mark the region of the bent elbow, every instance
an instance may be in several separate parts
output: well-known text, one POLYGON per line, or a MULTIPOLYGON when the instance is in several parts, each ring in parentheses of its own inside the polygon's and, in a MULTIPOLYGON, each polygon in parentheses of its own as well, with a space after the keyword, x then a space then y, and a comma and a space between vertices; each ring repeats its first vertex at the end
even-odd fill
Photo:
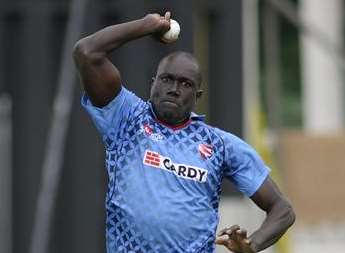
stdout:
POLYGON ((296 215, 293 209, 291 207, 290 216, 290 226, 291 226, 295 223, 296 219, 296 215))
POLYGON ((286 223, 287 227, 291 227, 295 222, 296 220, 296 216, 295 212, 290 204, 291 203, 288 203, 286 209, 286 216, 285 214, 286 219, 286 223))
POLYGON ((75 61, 77 64, 81 62, 83 59, 87 58, 89 53, 85 44, 84 39, 80 39, 74 46, 73 51, 73 57, 75 61))
POLYGON ((104 58, 104 54, 102 52, 98 52, 93 44, 93 40, 92 37, 87 37, 80 40, 74 45, 73 52, 73 58, 77 65, 79 65, 86 62, 93 63, 97 63, 104 58))

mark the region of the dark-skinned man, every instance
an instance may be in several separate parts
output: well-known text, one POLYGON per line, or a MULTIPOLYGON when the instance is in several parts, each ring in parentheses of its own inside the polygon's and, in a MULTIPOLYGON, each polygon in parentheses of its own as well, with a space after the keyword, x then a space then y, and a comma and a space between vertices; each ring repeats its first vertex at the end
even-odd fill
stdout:
POLYGON ((106 152, 106 163, 109 179, 106 201, 106 237, 107 253, 123 252, 200 253, 210 253, 215 251, 215 243, 223 245, 232 252, 241 253, 251 253, 260 251, 275 243, 294 222, 295 216, 291 206, 269 176, 269 170, 255 151, 245 142, 231 134, 206 124, 202 117, 192 112, 198 99, 202 94, 200 69, 197 61, 190 53, 176 52, 164 57, 159 64, 156 75, 153 79, 149 101, 143 101, 123 86, 119 70, 108 59, 109 54, 127 42, 146 36, 160 36, 170 29, 170 12, 164 15, 150 14, 141 19, 107 27, 77 42, 74 51, 74 57, 85 92, 82 98, 82 104, 90 115, 103 139, 106 152), (216 238, 215 232, 218 224, 218 207, 221 182, 224 176, 231 180, 238 189, 253 200, 256 205, 267 213, 265 220, 257 231, 248 236, 246 230, 236 225, 223 229, 216 238))

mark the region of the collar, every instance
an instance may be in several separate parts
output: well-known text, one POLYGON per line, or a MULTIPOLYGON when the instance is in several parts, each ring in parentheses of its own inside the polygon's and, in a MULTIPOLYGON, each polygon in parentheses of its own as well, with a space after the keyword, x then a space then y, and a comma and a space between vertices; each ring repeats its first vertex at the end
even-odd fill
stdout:
POLYGON ((172 129, 175 130, 183 128, 188 125, 193 121, 205 121, 205 115, 200 115, 193 112, 192 111, 188 120, 181 123, 181 124, 174 126, 171 125, 167 123, 162 121, 159 119, 158 118, 153 109, 153 105, 152 105, 151 101, 148 101, 149 107, 151 113, 154 117, 156 121, 163 125, 172 129))

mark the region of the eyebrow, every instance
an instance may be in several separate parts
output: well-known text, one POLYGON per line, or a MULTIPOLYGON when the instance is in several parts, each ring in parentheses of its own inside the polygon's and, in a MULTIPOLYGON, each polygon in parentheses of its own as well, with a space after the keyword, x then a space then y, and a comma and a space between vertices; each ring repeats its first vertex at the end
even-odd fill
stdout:
POLYGON ((174 79, 180 80, 187 81, 191 82, 195 87, 196 85, 196 81, 193 80, 189 78, 182 76, 177 76, 171 73, 163 72, 165 73, 161 73, 161 74, 157 76, 160 77, 172 77, 174 79))

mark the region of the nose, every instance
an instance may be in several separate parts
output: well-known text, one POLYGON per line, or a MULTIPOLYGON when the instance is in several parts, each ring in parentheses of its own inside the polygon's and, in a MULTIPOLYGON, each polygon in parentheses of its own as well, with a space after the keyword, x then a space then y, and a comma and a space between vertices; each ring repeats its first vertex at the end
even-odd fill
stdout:
POLYGON ((174 81, 170 86, 168 92, 169 95, 179 96, 180 94, 179 85, 178 80, 174 80, 174 81))

